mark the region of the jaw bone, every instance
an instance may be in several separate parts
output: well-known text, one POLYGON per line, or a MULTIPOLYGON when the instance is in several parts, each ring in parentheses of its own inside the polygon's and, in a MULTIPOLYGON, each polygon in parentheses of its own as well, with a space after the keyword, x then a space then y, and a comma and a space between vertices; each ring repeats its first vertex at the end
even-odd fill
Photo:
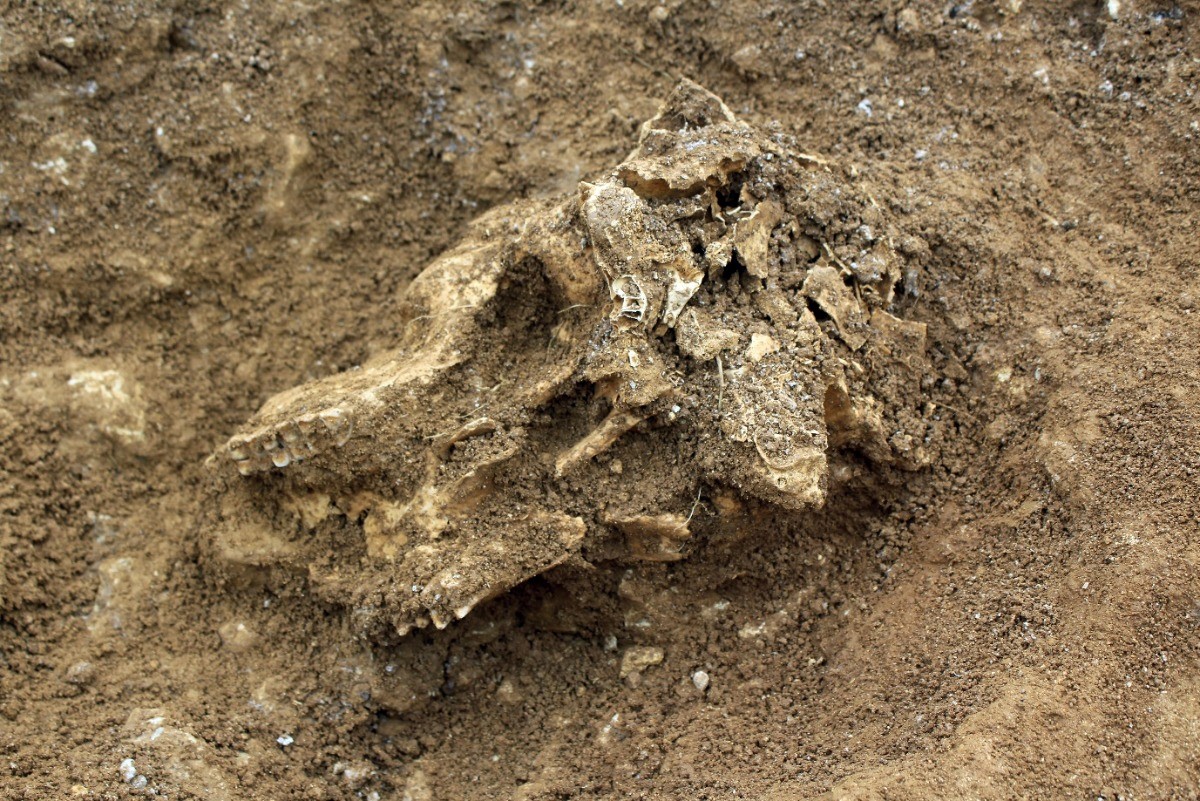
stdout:
MULTIPOLYGON (((910 366, 924 357, 886 310, 899 270, 886 217, 848 177, 815 158, 796 154, 741 122, 713 94, 685 80, 643 131, 627 161, 558 203, 520 203, 494 210, 475 222, 462 244, 431 263, 405 292, 395 349, 354 370, 295 387, 270 399, 213 461, 212 542, 231 570, 267 571, 269 581, 289 581, 301 575, 320 596, 351 608, 366 627, 387 623, 402 633, 423 625, 445 626, 485 600, 551 568, 615 546, 624 560, 672 561, 686 556, 690 517, 627 484, 641 480, 642 471, 616 467, 648 453, 645 437, 669 438, 692 449, 674 482, 689 496, 706 483, 798 511, 824 503, 831 447, 859 450, 875 461, 889 462, 887 397, 875 397, 869 377, 845 368, 863 353, 903 351, 910 366), (844 264, 871 264, 861 276, 844 264)), ((919 465, 921 454, 909 452, 904 464, 919 465)))

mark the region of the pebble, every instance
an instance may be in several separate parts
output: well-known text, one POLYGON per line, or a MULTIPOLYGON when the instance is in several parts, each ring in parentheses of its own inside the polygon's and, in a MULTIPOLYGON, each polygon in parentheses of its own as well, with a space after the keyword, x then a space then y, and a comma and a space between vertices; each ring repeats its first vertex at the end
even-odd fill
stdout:
POLYGON ((71 393, 71 401, 76 413, 87 423, 121 444, 130 447, 134 452, 143 453, 147 437, 147 413, 139 385, 119 371, 108 369, 77 370, 69 376, 66 383, 71 393))
POLYGON ((402 797, 406 801, 433 801, 433 795, 429 785, 429 781, 423 770, 416 768, 405 781, 402 797))
POLYGON ((620 670, 621 677, 625 678, 633 674, 639 673, 647 667, 660 664, 665 657, 662 648, 642 646, 635 646, 627 649, 623 655, 620 670))
POLYGON ((512 705, 519 704, 525 699, 510 679, 506 678, 500 684, 496 691, 497 697, 501 702, 512 705))
POLYGON ((74 663, 67 671, 65 677, 66 682, 80 686, 90 685, 94 679, 95 671, 92 663, 85 661, 74 663))
POLYGON ((896 26, 898 31, 907 31, 914 32, 919 31, 921 26, 919 15, 915 9, 911 7, 907 7, 900 11, 897 17, 897 22, 896 26))
POLYGON ((762 48, 756 44, 749 44, 736 51, 732 56, 732 60, 742 74, 748 76, 754 76, 764 73, 766 64, 762 48))
POLYGON ((700 692, 704 692, 708 687, 710 683, 710 676, 705 670, 697 670, 691 674, 692 683, 700 692))
POLYGON ((118 767, 120 774, 125 782, 135 789, 142 789, 149 783, 146 777, 138 773, 132 758, 126 758, 120 763, 118 767))
POLYGON ((370 778, 373 772, 371 765, 364 761, 350 763, 338 762, 333 767, 333 773, 342 777, 343 781, 353 788, 359 788, 370 778))
POLYGON ((220 626, 218 632, 224 647, 236 653, 241 653, 251 649, 258 643, 258 635, 241 621, 230 621, 220 626))

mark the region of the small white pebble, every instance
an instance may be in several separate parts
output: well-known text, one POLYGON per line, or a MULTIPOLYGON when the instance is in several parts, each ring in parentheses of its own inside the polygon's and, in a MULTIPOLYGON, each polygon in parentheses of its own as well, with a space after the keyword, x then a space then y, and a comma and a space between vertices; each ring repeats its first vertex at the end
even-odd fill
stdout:
POLYGON ((856 107, 858 112, 869 118, 873 115, 873 106, 869 98, 864 98, 856 107))
POLYGON ((696 670, 691 676, 692 683, 699 691, 704 692, 708 687, 710 683, 710 677, 708 673, 702 670, 696 670))
POLYGON ((282 746, 285 747, 292 745, 294 743, 294 739, 291 735, 285 734, 277 738, 277 743, 282 746))
POLYGON ((89 138, 82 140, 81 145, 84 149, 93 154, 97 153, 97 147, 93 141, 89 138))
POLYGON ((132 782, 137 775, 137 771, 132 758, 126 758, 119 763, 119 773, 126 782, 132 782))

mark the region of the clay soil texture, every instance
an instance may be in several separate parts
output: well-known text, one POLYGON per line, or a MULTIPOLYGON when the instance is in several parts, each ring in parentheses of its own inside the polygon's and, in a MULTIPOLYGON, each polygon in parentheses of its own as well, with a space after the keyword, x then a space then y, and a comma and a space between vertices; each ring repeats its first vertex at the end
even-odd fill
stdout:
MULTIPOLYGON (((1195 798, 1200 781, 1200 4, 1167 0, 898 2, 639 0, 602 2, 252 3, 248 2, 9 3, 0 8, 0 798, 655 799, 1195 798), (279 469, 286 431, 257 428, 281 391, 351 382, 430 325, 408 288, 441 254, 498 236, 519 251, 548 219, 583 261, 667 263, 665 240, 628 238, 604 252, 586 210, 600 192, 645 204, 647 232, 676 204, 683 278, 701 264, 680 321, 727 309, 740 323, 714 339, 662 324, 621 364, 645 371, 666 353, 677 368, 643 415, 617 385, 576 383, 564 353, 586 341, 590 292, 520 260, 490 307, 451 332, 475 349, 413 407, 382 404, 351 434, 337 414, 286 417, 318 431, 330 453, 279 469), (845 376, 845 394, 825 395, 804 497, 768 493, 759 463, 797 439, 737 441, 737 380, 785 356, 845 376), (705 196, 618 170, 658 120, 670 138, 734 116, 756 144, 709 176, 705 196), (518 458, 406 529, 419 463, 433 475, 518 458), (467 559, 472 608, 451 615, 396 566, 420 546, 422 571, 467 559), (724 100, 655 117, 685 78, 724 100), (601 450, 568 451, 581 434, 613 418, 625 428, 601 450), (873 273, 851 257, 886 243, 890 267, 873 273), (872 350, 882 330, 911 333, 904 353, 872 350), (825 205, 805 206, 812 176, 828 174, 825 205), (557 393, 542 399, 531 384, 553 374, 557 393), (497 379, 486 387, 466 380, 476 367, 497 379)), ((601 269, 587 275, 620 289, 635 318, 653 293, 601 269)))

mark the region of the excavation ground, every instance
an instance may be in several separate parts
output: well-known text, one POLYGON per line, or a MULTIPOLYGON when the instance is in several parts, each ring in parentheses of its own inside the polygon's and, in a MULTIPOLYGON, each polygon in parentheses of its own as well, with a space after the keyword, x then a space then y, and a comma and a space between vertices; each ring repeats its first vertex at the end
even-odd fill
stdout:
MULTIPOLYGON (((1188 798, 1200 791, 1195 755, 1200 712, 1197 351, 1200 59, 1195 2, 783 3, 626 0, 618 4, 487 2, 308 5, 207 3, 47 4, 0 9, 0 797, 13 798, 659 798, 1188 798), (725 507, 717 482, 672 465, 665 426, 641 422, 596 461, 610 490, 535 493, 537 461, 504 477, 545 513, 628 508, 637 492, 688 520, 683 560, 647 562, 587 550, 481 604, 460 622, 399 634, 318 582, 336 567, 342 587, 364 586, 377 568, 340 542, 296 568, 234 570, 214 541, 213 456, 276 394, 369 363, 404 340, 411 281, 491 210, 553 206, 622 164, 681 77, 707 87, 764 137, 853 174, 899 233, 894 247, 910 271, 895 317, 925 326, 924 368, 894 374, 905 413, 928 424, 930 463, 911 470, 850 449, 829 476, 824 504, 801 515, 761 500, 725 507)), ((592 394, 557 396, 539 423, 564 440, 596 424, 592 394)), ((497 314, 489 323, 514 332, 513 364, 556 355, 528 344, 559 323, 497 314)), ((518 308, 540 309, 540 295, 504 288, 518 308)), ((447 394, 441 411, 466 407, 466 395, 447 394)))

